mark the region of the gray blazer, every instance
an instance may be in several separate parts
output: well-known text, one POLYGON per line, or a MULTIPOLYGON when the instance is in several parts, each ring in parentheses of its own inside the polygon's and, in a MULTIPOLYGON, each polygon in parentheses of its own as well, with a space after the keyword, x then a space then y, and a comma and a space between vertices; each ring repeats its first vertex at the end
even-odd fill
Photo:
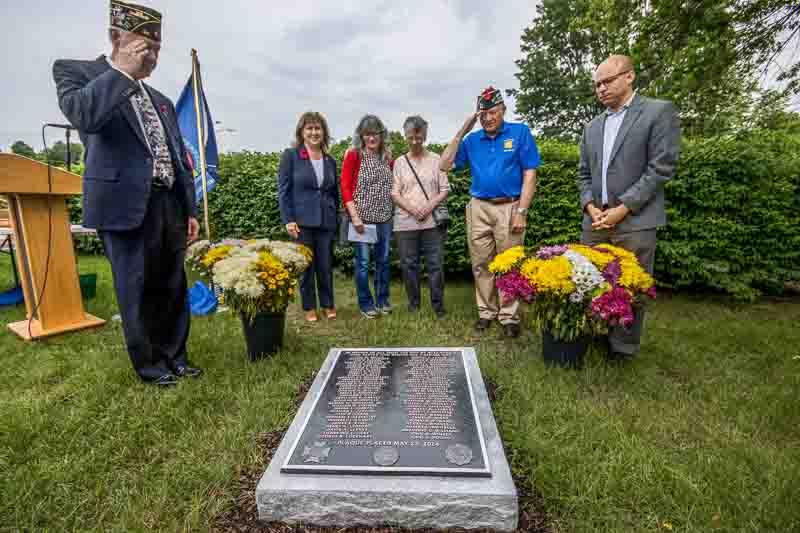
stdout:
MULTIPOLYGON (((681 129, 677 110, 671 102, 643 97, 637 94, 628 109, 621 125, 613 147, 607 173, 608 205, 613 207, 623 204, 631 210, 627 217, 617 225, 618 232, 626 232, 656 228, 666 224, 664 201, 664 184, 674 175, 679 154, 681 129)), ((578 179, 582 209, 591 201, 599 208, 602 204, 602 171, 604 127, 607 114, 603 112, 585 126, 581 143, 578 179)), ((583 229, 591 229, 591 218, 584 211, 583 229)))

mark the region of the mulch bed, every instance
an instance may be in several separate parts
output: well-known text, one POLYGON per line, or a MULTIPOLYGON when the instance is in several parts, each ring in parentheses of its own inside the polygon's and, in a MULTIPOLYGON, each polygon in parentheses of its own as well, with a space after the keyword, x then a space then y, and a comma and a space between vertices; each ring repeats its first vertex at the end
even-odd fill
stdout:
MULTIPOLYGON (((460 529, 436 530, 428 528, 414 530, 389 526, 379 527, 321 527, 301 525, 291 525, 275 522, 268 523, 259 521, 255 494, 256 486, 278 447, 286 430, 282 430, 262 433, 257 436, 256 443, 261 461, 257 467, 239 473, 233 490, 236 495, 227 509, 212 520, 211 529, 212 533, 438 533, 464 531, 460 529)), ((519 523, 517 532, 534 533, 551 533, 550 521, 544 512, 540 495, 533 490, 528 479, 515 477, 519 500, 519 523)), ((297 409, 305 397, 316 375, 310 375, 298 388, 294 401, 294 408, 297 409)), ((500 391, 494 383, 485 379, 490 401, 495 402, 500 391)), ((489 533, 487 529, 473 530, 472 532, 489 533)))

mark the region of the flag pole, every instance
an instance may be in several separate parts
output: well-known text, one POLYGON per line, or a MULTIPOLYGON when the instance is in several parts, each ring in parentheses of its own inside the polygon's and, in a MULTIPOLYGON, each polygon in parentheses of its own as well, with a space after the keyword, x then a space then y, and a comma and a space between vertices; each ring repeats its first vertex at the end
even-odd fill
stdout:
POLYGON ((197 123, 198 139, 198 148, 200 160, 200 169, 202 181, 203 193, 204 225, 207 240, 211 240, 208 205, 207 190, 206 157, 206 136, 202 117, 205 110, 201 108, 200 97, 202 85, 201 85, 199 64, 196 49, 191 49, 192 65, 192 79, 195 111, 197 123))

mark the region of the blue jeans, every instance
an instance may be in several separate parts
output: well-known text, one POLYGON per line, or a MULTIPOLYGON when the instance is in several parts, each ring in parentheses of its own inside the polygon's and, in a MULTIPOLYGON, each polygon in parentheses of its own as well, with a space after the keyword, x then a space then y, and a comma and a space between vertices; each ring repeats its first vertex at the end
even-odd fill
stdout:
POLYGON ((365 312, 373 310, 377 307, 389 307, 389 270, 390 242, 393 224, 389 222, 376 224, 378 239, 375 244, 353 243, 354 253, 355 279, 359 309, 365 312), (374 300, 369 286, 370 248, 373 252, 375 261, 375 275, 374 279, 375 291, 375 298, 374 300))

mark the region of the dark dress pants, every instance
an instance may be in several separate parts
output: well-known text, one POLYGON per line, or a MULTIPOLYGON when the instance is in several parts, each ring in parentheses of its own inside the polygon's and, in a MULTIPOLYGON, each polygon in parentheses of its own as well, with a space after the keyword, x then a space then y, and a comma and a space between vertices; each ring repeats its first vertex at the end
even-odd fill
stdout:
POLYGON ((179 365, 187 365, 186 344, 189 333, 190 319, 184 263, 187 233, 187 219, 184 208, 174 190, 153 188, 143 223, 139 228, 127 231, 100 231, 99 235, 111 265, 115 290, 128 352, 134 368, 141 379, 150 382, 179 365))
POLYGON ((300 226, 300 234, 297 242, 307 246, 313 253, 313 258, 310 267, 304 272, 300 285, 300 290, 303 309, 307 311, 316 309, 318 295, 320 308, 334 308, 333 279, 332 263, 333 257, 333 242, 336 235, 335 230, 312 228, 300 226))
MULTIPOLYGON (((623 248, 635 254, 640 264, 648 273, 653 274, 656 245, 656 229, 648 229, 646 230, 620 233, 613 230, 602 230, 598 231, 584 230, 581 239, 583 244, 594 245, 606 243, 623 248)), ((608 339, 611 350, 620 354, 631 355, 638 353, 644 324, 645 312, 640 308, 635 311, 633 325, 628 329, 621 326, 614 327, 610 330, 608 339)))
POLYGON ((421 257, 424 257, 428 278, 432 308, 436 311, 444 311, 444 300, 443 249, 444 234, 442 229, 438 228, 420 230, 402 231, 395 232, 401 269, 408 299, 409 308, 413 310, 419 308, 421 299, 420 292, 421 257))

